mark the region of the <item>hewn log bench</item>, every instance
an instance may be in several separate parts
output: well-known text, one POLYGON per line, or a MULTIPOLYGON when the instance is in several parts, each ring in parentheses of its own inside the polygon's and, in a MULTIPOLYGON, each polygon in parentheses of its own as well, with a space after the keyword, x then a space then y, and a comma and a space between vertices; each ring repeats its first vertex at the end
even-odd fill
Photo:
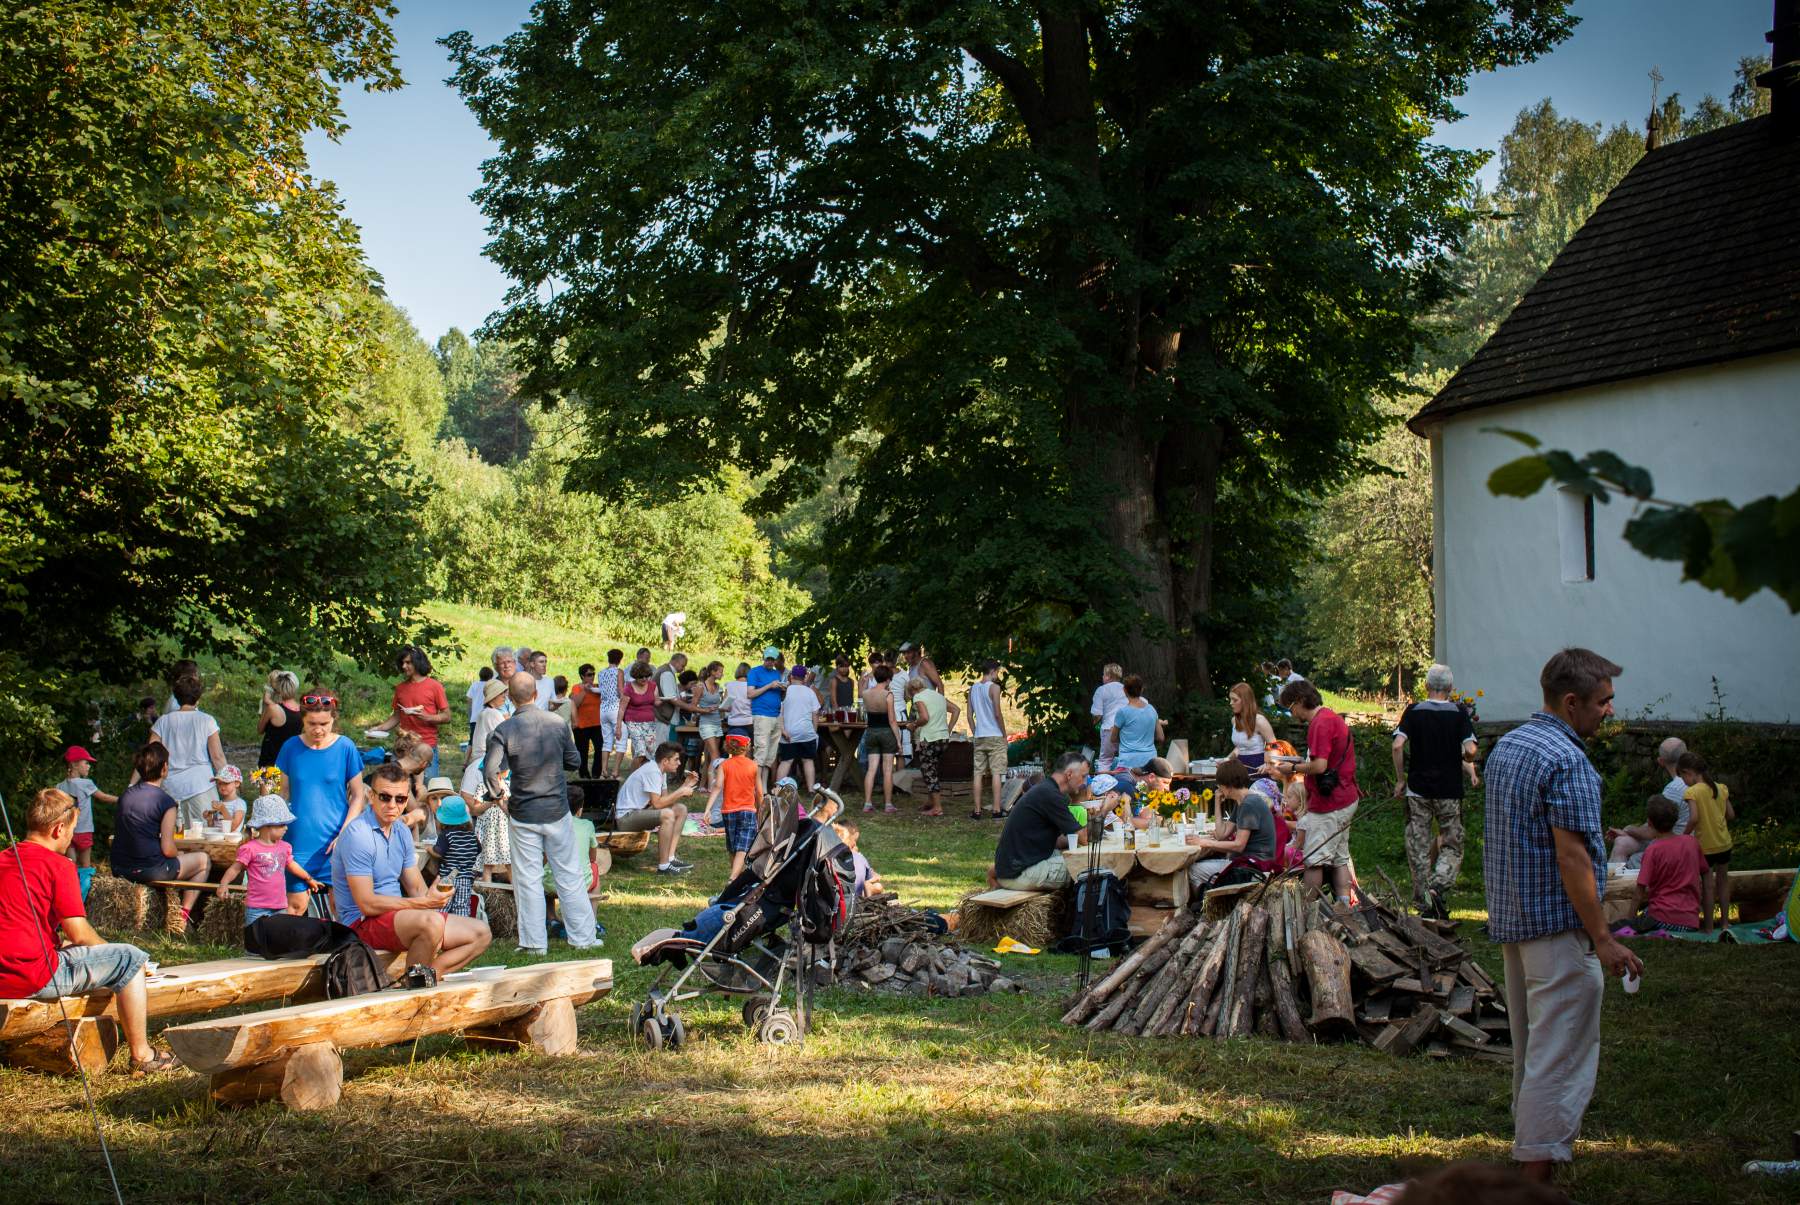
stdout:
MULTIPOLYGON (((15 1065, 74 1074, 78 1060, 90 1075, 103 1071, 117 1046, 116 1001, 111 991, 102 991, 58 1001, 0 1000, 0 1057, 15 1065)), ((275 961, 247 957, 164 967, 146 985, 148 1017, 202 1014, 237 1005, 288 999, 303 1001, 323 998, 325 954, 307 958, 275 961)), ((390 970, 404 963, 404 955, 391 955, 390 970)))
POLYGON ((342 1050, 388 1046, 435 1034, 459 1034, 475 1044, 564 1056, 576 1050, 575 1007, 612 990, 612 961, 592 959, 509 968, 481 968, 446 978, 435 987, 410 991, 400 989, 237 1016, 214 1018, 164 1030, 163 1036, 188 1068, 211 1077, 211 1097, 223 1105, 248 1105, 278 1099, 292 1109, 321 1109, 336 1105, 342 1090, 342 1050))

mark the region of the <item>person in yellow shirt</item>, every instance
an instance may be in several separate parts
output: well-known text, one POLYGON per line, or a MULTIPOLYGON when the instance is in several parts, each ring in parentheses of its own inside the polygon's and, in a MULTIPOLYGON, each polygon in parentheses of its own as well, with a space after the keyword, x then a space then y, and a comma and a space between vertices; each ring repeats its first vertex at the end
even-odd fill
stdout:
POLYGON ((1713 905, 1716 897, 1719 907, 1719 921, 1721 928, 1729 925, 1730 893, 1729 865, 1733 843, 1727 822, 1736 818, 1729 797, 1729 789, 1714 780, 1703 757, 1689 750, 1677 762, 1677 773, 1686 785, 1684 796, 1691 806, 1694 819, 1694 831, 1709 868, 1701 881, 1701 932, 1709 934, 1713 931, 1713 905))

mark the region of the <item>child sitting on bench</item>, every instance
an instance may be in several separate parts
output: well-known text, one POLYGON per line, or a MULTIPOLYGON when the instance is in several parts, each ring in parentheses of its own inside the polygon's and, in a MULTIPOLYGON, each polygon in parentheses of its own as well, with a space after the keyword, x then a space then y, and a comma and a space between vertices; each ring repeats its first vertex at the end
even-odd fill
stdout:
POLYGON ((453 893, 444 911, 451 915, 473 915, 472 890, 476 874, 482 867, 482 845, 471 820, 467 803, 461 794, 445 796, 437 805, 438 836, 429 853, 428 867, 435 861, 437 881, 449 883, 453 893))

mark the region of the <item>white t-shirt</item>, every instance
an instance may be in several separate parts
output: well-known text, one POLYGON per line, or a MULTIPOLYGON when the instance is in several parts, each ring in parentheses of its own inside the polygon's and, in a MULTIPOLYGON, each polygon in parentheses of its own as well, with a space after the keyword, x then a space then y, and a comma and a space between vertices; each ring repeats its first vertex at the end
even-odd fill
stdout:
POLYGON ((988 688, 998 684, 979 679, 971 688, 969 699, 970 704, 972 733, 975 738, 1003 737, 1005 733, 988 688))
POLYGON ((541 710, 548 710, 550 702, 554 696, 554 682, 551 676, 547 674, 536 680, 536 693, 535 706, 541 710))
POLYGON ((752 706, 748 694, 748 686, 746 680, 734 680, 723 685, 727 704, 725 723, 732 726, 748 727, 752 726, 753 720, 752 706))
POLYGON ((469 707, 469 723, 473 724, 477 722, 484 705, 484 690, 486 683, 478 679, 471 684, 466 694, 469 707))
POLYGON ((163 789, 178 801, 199 795, 212 785, 213 767, 208 749, 208 738, 220 732, 218 721, 206 713, 197 710, 172 712, 159 718, 151 728, 169 753, 169 774, 163 789))
POLYGON ((819 697, 811 687, 798 683, 794 683, 789 686, 782 703, 781 714, 783 739, 790 743, 801 743, 817 739, 816 718, 821 705, 819 697))
POLYGON ((1101 716, 1100 729, 1104 731, 1111 727, 1115 714, 1126 698, 1124 687, 1120 681, 1105 682, 1095 691, 1089 713, 1101 716))
POLYGON ((686 613, 682 612, 675 612, 665 616, 662 625, 676 634, 680 634, 685 625, 686 613))
POLYGON ((621 815, 642 809, 650 805, 651 799, 668 791, 666 777, 656 761, 647 761, 629 776, 621 787, 616 800, 616 814, 621 815))

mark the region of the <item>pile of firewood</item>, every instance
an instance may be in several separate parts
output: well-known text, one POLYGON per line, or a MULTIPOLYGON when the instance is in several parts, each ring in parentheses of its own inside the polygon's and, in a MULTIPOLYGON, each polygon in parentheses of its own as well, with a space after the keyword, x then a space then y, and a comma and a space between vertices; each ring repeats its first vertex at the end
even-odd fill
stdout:
POLYGON ((1020 990, 1014 982, 1002 974, 998 960, 968 950, 943 931, 942 919, 925 910, 908 907, 884 896, 861 900, 851 923, 837 945, 836 977, 838 982, 890 994, 926 996, 957 996, 1020 990))
POLYGON ((1435 1056, 1462 1054, 1511 1062, 1503 1003, 1493 982, 1460 945, 1411 916, 1371 900, 1355 908, 1331 907, 1321 895, 1292 878, 1211 892, 1204 914, 1180 911, 1133 952, 1074 998, 1062 1019, 1066 1024, 1143 1036, 1235 1037, 1256 1033, 1302 1043, 1328 1038, 1358 1038, 1397 1056, 1424 1049, 1435 1056))

